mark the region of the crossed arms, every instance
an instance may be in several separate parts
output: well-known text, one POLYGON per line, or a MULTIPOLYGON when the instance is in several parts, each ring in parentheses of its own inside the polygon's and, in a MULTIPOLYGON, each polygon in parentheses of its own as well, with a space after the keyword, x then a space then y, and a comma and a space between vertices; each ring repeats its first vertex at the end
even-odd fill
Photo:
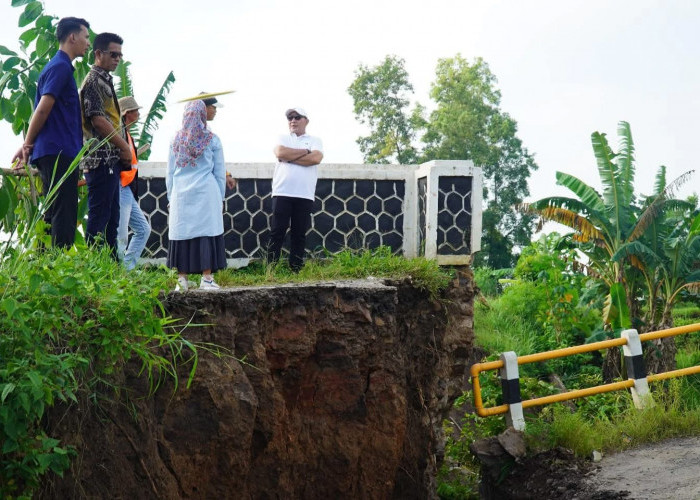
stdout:
POLYGON ((293 163, 302 166, 311 166, 320 164, 323 158, 323 153, 317 150, 310 151, 306 149, 300 149, 292 148, 280 145, 276 145, 273 151, 278 160, 293 163))

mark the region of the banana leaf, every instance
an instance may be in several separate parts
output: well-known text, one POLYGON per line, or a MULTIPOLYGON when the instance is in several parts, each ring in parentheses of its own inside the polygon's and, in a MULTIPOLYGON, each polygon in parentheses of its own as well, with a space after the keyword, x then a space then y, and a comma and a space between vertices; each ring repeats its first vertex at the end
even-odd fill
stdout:
POLYGON ((123 59, 122 58, 113 74, 119 78, 115 89, 118 98, 120 98, 134 95, 133 90, 133 86, 129 70, 130 62, 123 59))
MULTIPOLYGON (((152 143, 154 134, 158 127, 158 122, 163 118, 164 114, 167 110, 166 103, 166 98, 175 80, 172 70, 166 78, 151 106, 144 122, 143 126, 138 134, 134 139, 138 144, 137 148, 140 149, 146 145, 152 143)), ((139 156, 139 160, 147 160, 150 154, 150 148, 139 156)))
POLYGON ((610 292, 606 298, 603 310, 603 321, 610 324, 613 330, 628 328, 632 326, 629 310, 626 301, 626 293, 624 287, 621 283, 614 283, 610 288, 610 292))
POLYGON ((583 204, 598 212, 605 212, 606 207, 598 192, 590 186, 576 177, 572 175, 557 171, 556 174, 557 183, 569 189, 577 195, 583 204))

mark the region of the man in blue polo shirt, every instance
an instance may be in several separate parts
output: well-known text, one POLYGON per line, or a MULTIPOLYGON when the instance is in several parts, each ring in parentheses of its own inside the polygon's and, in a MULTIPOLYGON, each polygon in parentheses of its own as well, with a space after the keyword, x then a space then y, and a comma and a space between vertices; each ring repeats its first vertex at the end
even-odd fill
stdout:
MULTIPOLYGON (((56 29, 56 36, 59 42, 59 50, 44 68, 38 79, 34 113, 30 121, 23 145, 13 157, 13 161, 20 160, 15 167, 21 167, 30 161, 37 166, 42 180, 45 195, 64 177, 83 145, 80 103, 72 63, 75 58, 84 56, 90 47, 88 22, 82 18, 68 17, 59 20, 56 29)), ((65 248, 74 244, 77 221, 78 183, 79 171, 76 165, 59 188, 54 202, 46 209, 45 219, 51 226, 51 238, 53 246, 65 248)))

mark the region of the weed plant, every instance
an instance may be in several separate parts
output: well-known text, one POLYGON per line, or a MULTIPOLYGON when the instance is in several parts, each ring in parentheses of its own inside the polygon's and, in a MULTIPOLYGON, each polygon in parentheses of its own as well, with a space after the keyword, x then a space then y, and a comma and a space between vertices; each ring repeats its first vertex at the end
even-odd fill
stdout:
POLYGON ((135 358, 140 361, 142 373, 148 377, 151 391, 155 391, 167 376, 173 378, 177 386, 177 363, 190 363, 194 369, 196 348, 171 328, 157 295, 168 286, 172 273, 126 272, 111 259, 107 251, 80 251, 75 248, 67 252, 45 250, 31 254, 11 253, 3 260, 0 276, 0 431, 1 454, 0 473, 0 498, 28 497, 38 485, 42 475, 50 471, 61 475, 69 466, 70 459, 76 452, 42 430, 41 422, 48 408, 59 402, 73 404, 87 400, 98 401, 100 392, 113 390, 113 398, 120 389, 113 384, 113 375, 127 361, 135 358))
POLYGON ((488 305, 476 302, 474 309, 474 327, 476 340, 479 346, 491 353, 497 353, 513 351, 521 355, 530 354, 536 352, 536 332, 541 328, 534 323, 490 303, 488 305))

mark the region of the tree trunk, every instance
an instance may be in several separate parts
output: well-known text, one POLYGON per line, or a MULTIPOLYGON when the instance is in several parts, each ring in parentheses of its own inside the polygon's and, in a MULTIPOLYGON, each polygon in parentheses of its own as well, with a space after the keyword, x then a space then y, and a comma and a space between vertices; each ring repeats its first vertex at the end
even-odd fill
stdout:
MULTIPOLYGON (((645 365, 648 374, 660 373, 677 369, 675 356, 677 351, 676 347, 675 336, 666 338, 643 342, 645 365)), ((673 327, 673 320, 670 311, 665 310, 661 322, 655 329, 660 330, 667 329, 673 327)))
POLYGON ((602 368, 603 383, 611 383, 622 376, 622 365, 620 347, 613 347, 608 349, 607 349, 602 368))
POLYGON ((676 353, 676 347, 675 338, 671 337, 670 338, 658 339, 651 341, 645 343, 645 364, 648 374, 660 373, 677 369, 675 357, 676 353))

